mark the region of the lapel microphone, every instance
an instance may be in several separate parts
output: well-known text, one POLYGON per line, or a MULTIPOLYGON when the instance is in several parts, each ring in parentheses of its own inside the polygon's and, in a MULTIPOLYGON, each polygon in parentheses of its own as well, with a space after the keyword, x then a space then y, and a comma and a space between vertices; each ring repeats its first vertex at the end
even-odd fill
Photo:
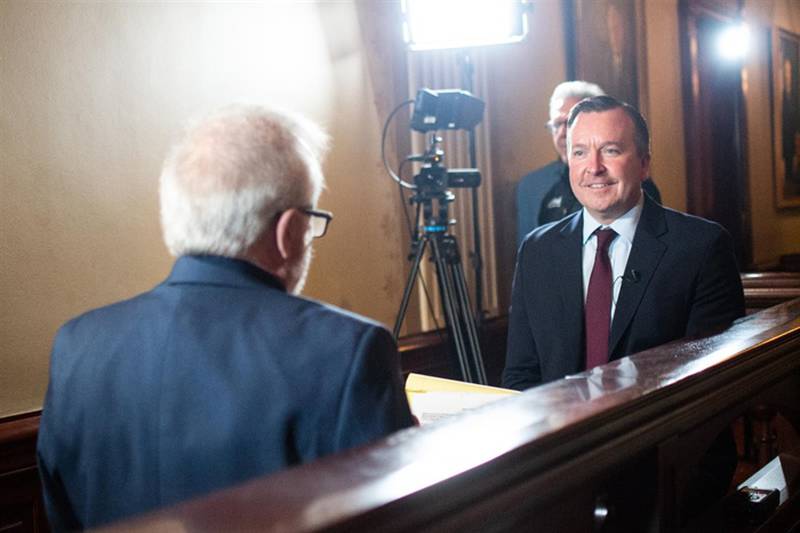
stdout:
POLYGON ((622 276, 623 281, 626 281, 632 283, 636 283, 641 279, 641 275, 639 271, 635 269, 631 269, 627 275, 622 276))

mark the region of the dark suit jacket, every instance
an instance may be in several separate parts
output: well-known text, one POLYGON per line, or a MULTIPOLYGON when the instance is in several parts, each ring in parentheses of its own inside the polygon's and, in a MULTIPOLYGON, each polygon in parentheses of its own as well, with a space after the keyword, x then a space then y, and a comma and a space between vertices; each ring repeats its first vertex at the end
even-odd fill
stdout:
POLYGON ((527 234, 539 225, 539 218, 542 202, 545 196, 559 181, 560 177, 566 166, 559 158, 545 166, 531 172, 523 177, 518 183, 516 192, 517 210, 517 247, 519 247, 527 234))
POLYGON ((412 423, 401 380, 398 354, 392 336, 379 324, 321 303, 289 295, 275 278, 246 262, 209 256, 180 257, 168 279, 148 293, 82 315, 61 327, 53 347, 49 384, 40 427, 38 454, 48 513, 56 529, 88 528, 191 497, 374 440, 412 423))
MULTIPOLYGON (((644 207, 635 235, 612 323, 609 351, 612 360, 681 338, 699 336, 725 327, 744 314, 744 299, 731 238, 719 224, 661 207, 645 195, 644 207)), ((520 390, 582 371, 585 367, 582 264, 582 210, 561 220, 539 228, 528 236, 519 251, 513 286, 506 363, 503 378, 504 386, 520 390)))

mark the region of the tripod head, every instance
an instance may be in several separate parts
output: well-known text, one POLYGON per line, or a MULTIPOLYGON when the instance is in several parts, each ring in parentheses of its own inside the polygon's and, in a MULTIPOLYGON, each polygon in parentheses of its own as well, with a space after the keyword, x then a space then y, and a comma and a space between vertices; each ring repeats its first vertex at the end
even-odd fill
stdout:
POLYGON ((480 185, 481 177, 478 169, 459 169, 449 170, 443 165, 444 153, 440 146, 442 139, 435 132, 430 135, 428 150, 420 156, 413 156, 412 160, 424 162, 418 174, 414 176, 414 181, 416 193, 410 198, 410 202, 419 204, 422 208, 424 221, 423 228, 423 233, 444 233, 449 225, 456 222, 448 218, 448 205, 454 201, 455 195, 448 188, 473 188, 480 185), (434 216, 433 203, 436 199, 439 208, 434 216))
POLYGON ((448 170, 443 164, 444 152, 440 146, 442 139, 435 132, 430 135, 428 148, 424 154, 408 158, 414 161, 420 161, 424 163, 420 171, 414 178, 414 182, 418 190, 431 189, 464 188, 474 188, 479 186, 481 182, 481 176, 479 171, 473 168, 448 170))

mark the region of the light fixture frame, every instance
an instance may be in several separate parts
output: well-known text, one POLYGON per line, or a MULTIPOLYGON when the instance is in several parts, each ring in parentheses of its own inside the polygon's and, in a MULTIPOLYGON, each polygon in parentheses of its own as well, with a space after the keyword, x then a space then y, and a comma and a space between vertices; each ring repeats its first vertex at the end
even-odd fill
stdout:
MULTIPOLYGON (((520 33, 488 39, 470 39, 459 41, 443 42, 417 42, 412 40, 413 34, 409 12, 409 5, 413 0, 401 0, 403 37, 410 51, 416 51, 471 48, 483 46, 518 43, 525 39, 529 30, 527 16, 530 6, 529 2, 525 0, 514 0, 509 2, 517 5, 518 15, 520 17, 519 26, 520 33)), ((497 0, 487 0, 487 4, 496 5, 497 0)), ((435 0, 425 0, 430 3, 435 0)))

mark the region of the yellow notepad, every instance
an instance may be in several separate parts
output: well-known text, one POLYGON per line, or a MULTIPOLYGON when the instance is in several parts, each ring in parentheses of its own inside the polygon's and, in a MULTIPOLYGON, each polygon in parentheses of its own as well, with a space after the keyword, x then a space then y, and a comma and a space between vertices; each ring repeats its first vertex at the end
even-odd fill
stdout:
POLYGON ((449 417, 464 411, 476 408, 519 392, 512 390, 411 373, 406 381, 405 389, 412 413, 423 425, 439 419, 449 417))

